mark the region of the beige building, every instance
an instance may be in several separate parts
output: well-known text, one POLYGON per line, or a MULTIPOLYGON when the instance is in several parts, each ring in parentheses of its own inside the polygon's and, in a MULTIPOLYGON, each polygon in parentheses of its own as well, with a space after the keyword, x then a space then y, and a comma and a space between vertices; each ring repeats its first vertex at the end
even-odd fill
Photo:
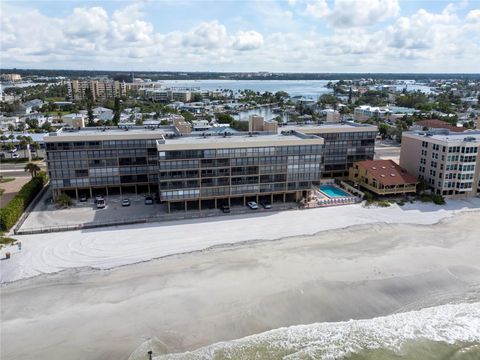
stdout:
POLYGON ((192 125, 184 119, 184 117, 180 115, 175 115, 173 119, 173 124, 178 130, 181 134, 188 134, 192 132, 192 125))
POLYGON ((20 74, 16 74, 10 73, 12 74, 1 74, 1 76, 0 76, 3 81, 11 82, 15 82, 23 80, 20 74))
POLYGON ((76 129, 85 127, 85 115, 81 114, 68 114, 61 117, 63 123, 69 127, 76 128, 76 129))
POLYGON ((90 88, 94 101, 112 99, 116 97, 121 97, 126 95, 126 83, 107 79, 81 79, 79 80, 70 80, 67 84, 67 88, 68 96, 71 101, 81 101, 85 99, 85 91, 90 88))
POLYGON ((248 121, 249 123, 249 132, 272 132, 277 133, 278 129, 278 122, 274 120, 267 121, 261 116, 254 115, 250 116, 248 121))
POLYGON ((400 160, 400 165, 417 178, 425 181, 433 190, 437 194, 449 197, 468 197, 480 194, 480 131, 452 132, 448 130, 432 130, 424 132, 420 131, 403 133, 400 160))

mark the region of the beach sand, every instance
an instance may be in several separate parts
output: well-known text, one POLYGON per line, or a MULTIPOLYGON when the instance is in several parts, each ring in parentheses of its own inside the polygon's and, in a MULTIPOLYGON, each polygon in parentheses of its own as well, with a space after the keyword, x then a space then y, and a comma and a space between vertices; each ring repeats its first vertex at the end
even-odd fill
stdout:
POLYGON ((140 344, 151 338, 160 339, 169 351, 185 351, 220 341, 235 339, 268 330, 291 325, 374 317, 459 301, 478 301, 480 297, 480 213, 474 212, 460 214, 434 225, 390 224, 357 225, 345 229, 326 231, 310 236, 291 237, 275 241, 242 243, 125 266, 110 270, 73 269, 1 285, 1 359, 126 359, 140 344))

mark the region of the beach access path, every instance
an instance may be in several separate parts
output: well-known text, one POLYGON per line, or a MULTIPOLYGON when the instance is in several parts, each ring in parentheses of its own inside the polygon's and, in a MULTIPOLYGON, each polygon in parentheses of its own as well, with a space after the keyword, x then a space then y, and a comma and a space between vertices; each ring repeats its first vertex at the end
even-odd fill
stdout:
POLYGON ((87 268, 106 269, 147 261, 172 255, 200 251, 217 246, 252 241, 272 240, 303 235, 311 235, 324 231, 345 228, 350 226, 379 223, 390 224, 415 224, 424 225, 433 224, 462 212, 480 211, 480 198, 472 198, 465 200, 449 200, 446 205, 439 206, 429 203, 410 203, 400 206, 393 204, 389 207, 365 207, 360 204, 353 205, 292 211, 255 213, 206 219, 198 219, 84 230, 45 234, 15 236, 22 244, 21 252, 16 246, 5 247, 0 252, 0 258, 4 258, 6 250, 11 253, 11 259, 0 261, 0 283, 10 282, 39 275, 54 273, 69 269, 87 268))

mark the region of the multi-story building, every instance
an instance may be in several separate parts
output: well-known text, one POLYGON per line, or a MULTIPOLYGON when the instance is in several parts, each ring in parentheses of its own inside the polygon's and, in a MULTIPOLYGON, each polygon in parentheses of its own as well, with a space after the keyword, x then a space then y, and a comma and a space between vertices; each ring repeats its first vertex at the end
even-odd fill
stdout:
POLYGON ((105 195, 131 193, 156 193, 158 188, 158 161, 157 140, 173 130, 158 129, 148 130, 143 128, 126 130, 120 129, 85 128, 77 131, 52 133, 44 137, 46 148, 48 170, 54 195, 64 192, 77 199, 79 195, 93 196, 97 194, 105 195))
POLYGON ((0 76, 1 80, 8 82, 15 82, 23 80, 20 74, 16 74, 10 73, 8 74, 1 74, 0 76))
POLYGON ((254 136, 244 133, 227 136, 188 136, 158 141, 159 161, 159 184, 160 200, 168 205, 169 211, 172 206, 176 208, 195 208, 216 207, 221 203, 237 203, 245 205, 247 201, 299 201, 320 179, 323 139, 316 136, 308 136, 297 132, 287 135, 270 134, 254 136))
POLYGON ((94 101, 112 99, 116 97, 121 97, 126 95, 126 84, 123 82, 106 79, 80 79, 78 80, 70 80, 67 84, 67 90, 68 96, 71 101, 81 101, 85 99, 85 93, 87 89, 90 89, 94 101))
POLYGON ((480 131, 466 131, 461 133, 438 129, 424 132, 420 131, 403 133, 400 160, 400 165, 417 178, 425 180, 436 193, 448 197, 465 197, 474 196, 480 193, 480 131))
POLYGON ((348 177, 350 168, 355 161, 369 160, 373 160, 375 141, 378 131, 376 126, 353 123, 343 123, 341 124, 326 124, 319 126, 297 127, 281 127, 280 131, 285 131, 296 130, 302 133, 314 135, 318 136, 324 139, 325 143, 322 164, 323 162, 324 168, 321 175, 326 178, 348 177))
POLYGON ((329 177, 339 173, 342 177, 354 161, 373 158, 373 143, 376 133, 376 127, 351 125, 323 126, 287 129, 279 133, 266 131, 204 134, 196 132, 182 131, 182 121, 176 121, 173 126, 133 127, 126 129, 87 128, 74 131, 62 131, 45 136, 48 168, 54 195, 64 192, 73 197, 81 195, 93 196, 97 194, 155 193, 169 208, 196 208, 215 207, 221 203, 244 203, 248 201, 297 201, 320 182, 323 169, 327 169, 329 177))

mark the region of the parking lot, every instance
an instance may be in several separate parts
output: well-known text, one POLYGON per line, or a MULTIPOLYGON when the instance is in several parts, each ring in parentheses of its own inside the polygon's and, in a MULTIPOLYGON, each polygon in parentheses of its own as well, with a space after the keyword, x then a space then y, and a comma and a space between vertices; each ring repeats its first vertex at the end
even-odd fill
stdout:
POLYGON ((122 197, 118 195, 105 197, 106 205, 105 209, 97 209, 94 198, 90 198, 85 202, 75 201, 71 207, 64 209, 59 209, 56 205, 51 202, 51 194, 48 190, 27 218, 21 227, 21 231, 37 230, 41 229, 67 227, 89 224, 111 224, 130 223, 135 221, 147 219, 149 221, 175 220, 185 218, 196 217, 227 216, 231 214, 239 214, 248 213, 252 214, 282 210, 297 207, 295 202, 280 203, 274 202, 271 209, 265 209, 259 204, 258 209, 254 210, 242 204, 232 203, 229 214, 225 214, 219 209, 203 209, 201 212, 197 209, 193 209, 186 212, 184 209, 174 209, 168 214, 166 205, 155 203, 151 205, 145 205, 145 195, 130 195, 127 197, 122 197), (126 198, 130 199, 130 206, 126 207, 122 206, 122 200, 126 198))

